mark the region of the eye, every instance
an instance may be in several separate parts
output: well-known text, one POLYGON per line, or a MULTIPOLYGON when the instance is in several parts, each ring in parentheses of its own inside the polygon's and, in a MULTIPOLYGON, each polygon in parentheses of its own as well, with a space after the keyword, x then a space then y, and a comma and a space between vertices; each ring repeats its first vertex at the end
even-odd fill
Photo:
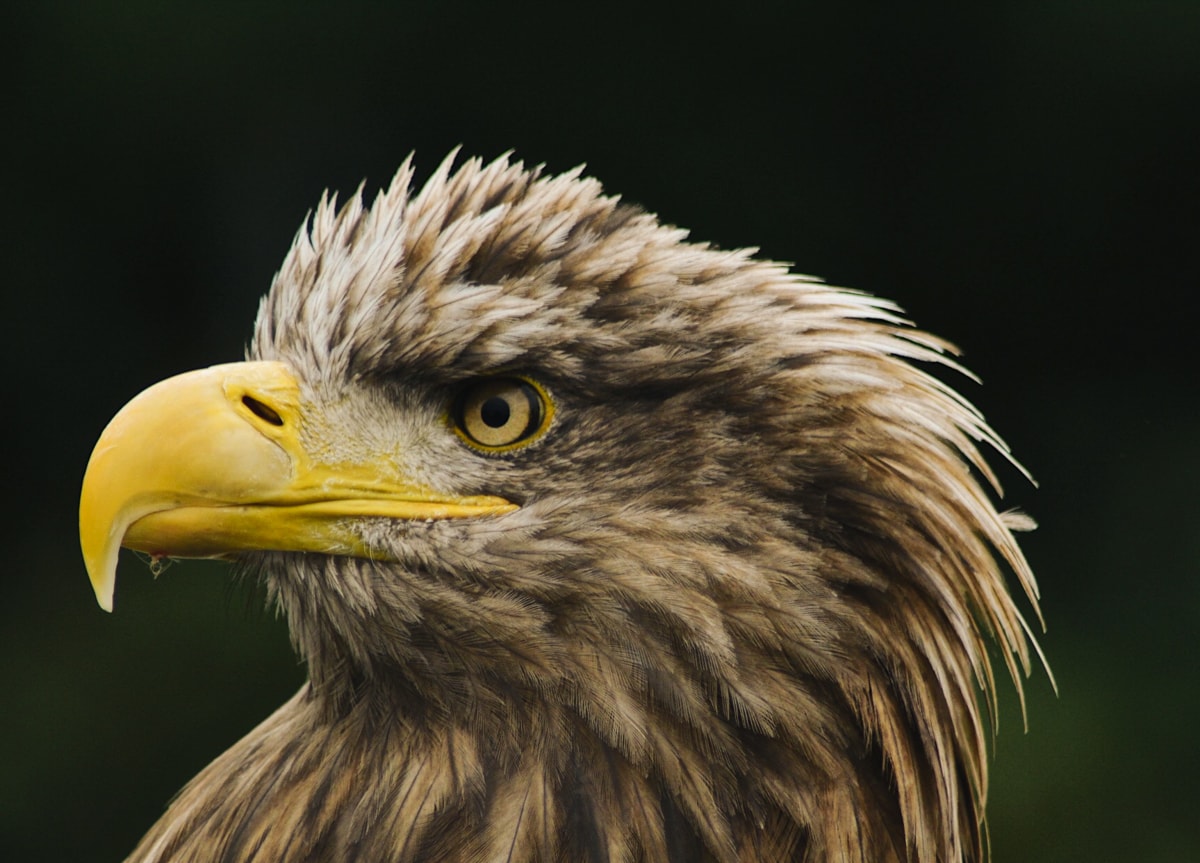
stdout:
POLYGON ((478 448, 495 451, 503 451, 527 442, 545 430, 551 414, 550 401, 543 390, 532 382, 517 378, 492 378, 469 385, 459 396, 453 408, 452 417, 456 429, 466 442, 478 448))

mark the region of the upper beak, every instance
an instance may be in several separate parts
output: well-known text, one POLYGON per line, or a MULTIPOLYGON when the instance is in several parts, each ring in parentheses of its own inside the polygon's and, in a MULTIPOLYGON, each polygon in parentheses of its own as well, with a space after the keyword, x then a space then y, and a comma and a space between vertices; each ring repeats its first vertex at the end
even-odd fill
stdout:
POLYGON ((442 495, 395 475, 382 461, 364 464, 324 463, 302 445, 303 415, 298 384, 283 362, 248 362, 222 365, 178 375, 150 387, 127 404, 105 428, 89 461, 80 496, 80 533, 83 557, 100 606, 111 611, 119 546, 177 557, 213 557, 246 550, 286 550, 375 557, 352 527, 354 518, 438 519, 498 514, 517 508, 499 497, 442 495))

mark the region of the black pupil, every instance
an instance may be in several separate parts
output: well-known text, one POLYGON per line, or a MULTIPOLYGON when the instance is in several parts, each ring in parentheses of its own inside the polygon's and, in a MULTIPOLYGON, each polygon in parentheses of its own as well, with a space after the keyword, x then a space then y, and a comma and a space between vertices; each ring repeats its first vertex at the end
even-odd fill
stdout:
POLYGON ((505 399, 498 396, 493 396, 484 401, 480 409, 480 417, 485 424, 492 428, 502 428, 509 420, 511 411, 508 403, 505 399))

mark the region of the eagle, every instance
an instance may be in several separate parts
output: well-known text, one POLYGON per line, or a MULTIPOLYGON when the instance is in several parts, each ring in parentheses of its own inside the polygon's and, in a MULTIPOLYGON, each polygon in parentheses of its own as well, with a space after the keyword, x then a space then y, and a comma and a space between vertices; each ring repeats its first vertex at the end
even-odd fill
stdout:
POLYGON ((371 203, 360 189, 341 205, 327 192, 303 224, 259 309, 246 359, 172 377, 135 396, 104 429, 85 472, 80 507, 81 550, 100 606, 111 611, 119 547, 163 557, 220 557, 260 579, 284 616, 309 678, 298 693, 185 786, 128 859, 132 861, 480 861, 590 863, 841 861, 971 862, 985 857, 989 746, 997 697, 992 648, 1018 689, 1040 651, 1020 604, 1039 617, 1036 582, 1014 534, 1033 525, 1021 511, 1001 511, 989 451, 1019 466, 977 409, 933 372, 940 366, 962 371, 954 346, 914 327, 892 303, 791 272, 789 266, 705 243, 606 192, 580 169, 558 175, 504 156, 489 162, 450 155, 417 190, 411 156, 371 203))

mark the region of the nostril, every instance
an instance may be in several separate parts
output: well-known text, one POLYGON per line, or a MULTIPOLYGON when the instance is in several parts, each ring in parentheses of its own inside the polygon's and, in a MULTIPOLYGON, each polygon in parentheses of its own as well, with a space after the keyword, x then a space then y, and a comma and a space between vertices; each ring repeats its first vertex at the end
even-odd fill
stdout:
POLYGON ((282 417, 273 409, 264 403, 248 395, 242 396, 242 402, 254 415, 271 424, 277 426, 282 426, 284 423, 282 417))

